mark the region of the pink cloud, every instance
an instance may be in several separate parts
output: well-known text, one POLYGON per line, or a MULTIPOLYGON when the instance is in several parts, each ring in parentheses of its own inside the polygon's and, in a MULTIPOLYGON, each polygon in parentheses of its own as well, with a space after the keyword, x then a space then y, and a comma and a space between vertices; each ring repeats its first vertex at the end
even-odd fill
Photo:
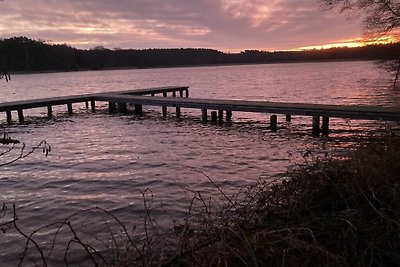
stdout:
POLYGON ((343 15, 321 11, 318 1, 302 0, 188 0, 121 0, 117 1, 101 0, 70 1, 50 0, 25 0, 13 1, 9 0, 2 3, 2 15, 0 19, 0 34, 1 38, 24 35, 32 38, 50 40, 57 43, 64 43, 83 48, 89 48, 99 44, 106 47, 137 48, 170 47, 205 47, 225 50, 262 49, 280 50, 327 43, 331 43, 337 40, 359 37, 361 32, 359 23, 349 23, 343 15))

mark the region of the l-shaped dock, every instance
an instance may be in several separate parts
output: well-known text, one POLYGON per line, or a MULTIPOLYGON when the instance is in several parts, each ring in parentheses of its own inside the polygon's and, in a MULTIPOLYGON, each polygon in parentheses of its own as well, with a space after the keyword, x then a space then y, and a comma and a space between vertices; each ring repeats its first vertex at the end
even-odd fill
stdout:
POLYGON ((158 106, 162 108, 162 116, 167 117, 167 108, 174 108, 176 116, 181 118, 181 108, 200 109, 201 113, 202 122, 205 123, 209 120, 208 111, 210 111, 210 118, 212 122, 232 121, 232 112, 242 112, 265 113, 270 114, 270 127, 271 131, 277 131, 277 114, 281 114, 286 115, 286 121, 290 122, 293 115, 311 116, 312 120, 312 131, 314 136, 325 135, 329 134, 329 118, 342 118, 358 120, 400 121, 400 110, 395 108, 384 107, 351 105, 353 106, 294 103, 280 103, 274 102, 216 99, 189 98, 189 87, 185 86, 171 86, 165 87, 149 88, 143 89, 69 96, 0 103, 0 112, 6 112, 7 123, 12 123, 12 111, 17 111, 19 123, 24 123, 24 117, 23 110, 28 109, 46 107, 48 116, 52 117, 53 113, 52 106, 66 105, 69 116, 73 114, 73 109, 72 104, 77 103, 85 103, 87 108, 91 108, 92 112, 96 112, 96 102, 108 102, 110 113, 118 112, 127 113, 127 104, 133 105, 135 114, 139 115, 143 114, 143 106, 158 106))

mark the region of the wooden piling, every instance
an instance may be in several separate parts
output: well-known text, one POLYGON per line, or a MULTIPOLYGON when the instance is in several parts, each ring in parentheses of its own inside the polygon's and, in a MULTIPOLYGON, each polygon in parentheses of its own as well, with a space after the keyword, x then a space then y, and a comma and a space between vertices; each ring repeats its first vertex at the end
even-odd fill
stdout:
POLYGON ((291 115, 290 114, 286 114, 286 122, 291 122, 291 115))
POLYGON ((176 91, 173 91, 172 95, 174 96, 172 97, 176 97, 176 91))
POLYGON ((141 104, 134 104, 134 113, 137 115, 143 115, 143 108, 141 104))
POLYGON ((95 113, 96 109, 95 101, 93 99, 91 102, 91 112, 95 113))
POLYGON ((184 97, 183 90, 180 90, 179 93, 181 98, 183 98, 184 97))
POLYGON ((48 118, 52 118, 53 114, 52 106, 50 105, 48 106, 47 107, 47 112, 48 118))
POLYGON ((207 116, 207 109, 201 109, 202 113, 202 123, 207 123, 207 119, 208 121, 207 116))
POLYGON ((189 96, 189 90, 187 89, 185 90, 186 96, 187 99, 189 96))
POLYGON ((320 133, 320 116, 316 115, 314 115, 312 121, 312 133, 314 137, 318 137, 320 133))
POLYGON ((120 112, 125 114, 126 112, 127 114, 127 104, 125 103, 120 102, 119 104, 118 102, 118 108, 120 112))
POLYGON ((231 122, 232 118, 232 111, 228 110, 226 110, 226 120, 227 122, 231 122))
POLYGON ((19 123, 22 123, 20 124, 24 123, 24 117, 23 110, 22 109, 18 109, 17 111, 18 115, 19 123))
POLYGON ((167 92, 163 92, 163 97, 167 97, 167 92))
POLYGON ((87 110, 89 107, 89 102, 87 101, 85 101, 85 106, 87 110))
POLYGON ((270 129, 272 132, 276 132, 277 130, 277 115, 271 115, 270 118, 270 129))
POLYGON ((151 96, 155 96, 155 94, 153 93, 151 93, 151 96))
POLYGON ((114 102, 109 102, 109 112, 111 113, 115 113, 116 111, 116 103, 114 102))
POLYGON ((11 124, 12 120, 12 115, 11 111, 6 111, 6 116, 8 125, 9 124, 11 124))
POLYGON ((219 123, 222 123, 223 121, 223 113, 224 115, 223 110, 218 110, 218 119, 219 123))
POLYGON ((162 106, 162 115, 165 119, 167 116, 167 107, 166 106, 162 106))
POLYGON ((73 115, 73 112, 72 103, 68 103, 67 106, 68 111, 68 115, 71 116, 73 115))
POLYGON ((328 136, 329 134, 329 117, 324 116, 322 119, 322 129, 321 129, 323 137, 324 136, 328 136))
POLYGON ((179 120, 181 117, 181 109, 178 105, 176 108, 176 116, 179 120))
POLYGON ((211 111, 211 119, 212 123, 216 123, 218 119, 217 112, 218 111, 211 111))

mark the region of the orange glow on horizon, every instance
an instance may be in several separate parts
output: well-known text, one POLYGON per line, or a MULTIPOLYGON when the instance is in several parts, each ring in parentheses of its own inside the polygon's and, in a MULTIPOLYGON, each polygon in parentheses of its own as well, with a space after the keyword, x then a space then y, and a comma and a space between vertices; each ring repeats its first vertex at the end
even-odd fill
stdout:
POLYGON ((343 40, 333 43, 322 45, 309 46, 297 48, 292 50, 293 51, 311 50, 315 49, 317 50, 335 48, 342 48, 346 47, 350 48, 357 47, 361 47, 370 45, 385 44, 395 43, 400 41, 400 39, 397 35, 395 36, 383 36, 375 38, 358 38, 347 40, 343 40))

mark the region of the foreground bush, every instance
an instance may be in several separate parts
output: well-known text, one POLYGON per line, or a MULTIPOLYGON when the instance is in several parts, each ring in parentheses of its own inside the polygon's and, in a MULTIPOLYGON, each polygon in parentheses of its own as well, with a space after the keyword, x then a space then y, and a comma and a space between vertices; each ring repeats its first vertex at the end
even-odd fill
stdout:
POLYGON ((197 230, 196 237, 199 242, 186 248, 186 252, 168 262, 172 265, 180 264, 192 266, 368 266, 398 266, 400 258, 400 142, 391 137, 381 143, 369 144, 349 154, 345 159, 327 159, 302 168, 290 175, 287 180, 275 185, 261 184, 247 195, 248 202, 237 209, 232 216, 225 214, 226 218, 220 218, 197 230))

